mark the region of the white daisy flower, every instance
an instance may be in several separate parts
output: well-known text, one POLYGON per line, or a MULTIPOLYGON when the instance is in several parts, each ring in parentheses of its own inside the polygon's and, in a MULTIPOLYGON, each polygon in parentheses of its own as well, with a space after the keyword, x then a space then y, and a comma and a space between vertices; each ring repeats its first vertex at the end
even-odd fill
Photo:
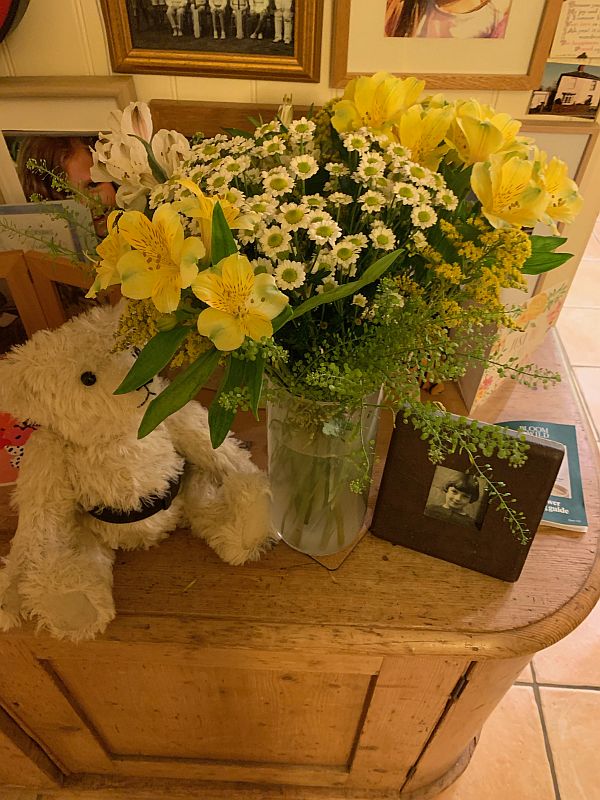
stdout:
POLYGON ((221 161, 219 169, 222 173, 235 177, 245 172, 245 170, 249 168, 251 163, 250 158, 246 155, 242 155, 234 159, 232 156, 227 156, 221 161))
POLYGON ((278 167, 266 172, 262 172, 262 184, 266 192, 270 193, 274 196, 281 196, 290 192, 294 185, 294 180, 284 167, 278 167))
POLYGON ((305 206, 300 204, 292 203, 282 203, 279 208, 279 212, 276 218, 278 222, 283 227, 289 230, 297 230, 302 227, 306 227, 309 222, 309 215, 305 206))
POLYGON ((357 233, 350 236, 346 237, 346 241, 350 242, 353 246, 360 250, 365 247, 368 243, 368 237, 363 233, 357 233))
POLYGON ((358 293, 353 296, 352 300, 352 304, 357 306, 363 309, 367 304, 367 298, 362 294, 358 293))
POLYGON ((246 200, 246 198, 242 191, 234 187, 229 187, 226 193, 222 195, 223 199, 224 199, 231 204, 239 208, 242 208, 246 200))
POLYGON ((395 196, 403 205, 415 205, 419 203, 420 199, 419 193, 413 185, 405 182, 399 182, 394 184, 393 188, 395 196))
POLYGON ((277 208, 277 203, 274 198, 267 194, 262 194, 247 198, 246 209, 265 217, 269 218, 275 215, 277 208))
POLYGON ((384 174, 385 170, 385 163, 382 157, 378 154, 371 153, 362 157, 359 165, 355 173, 360 182, 366 183, 384 174))
POLYGON ((348 205, 353 202, 353 198, 349 195, 341 192, 332 192, 327 199, 329 204, 337 206, 343 206, 348 205))
POLYGON ((316 128, 315 123, 305 117, 300 118, 300 119, 292 121, 288 127, 288 132, 291 139, 300 142, 304 141, 304 142, 308 141, 312 138, 316 128))
POLYGON ((349 168, 345 164, 337 162, 329 162, 325 165, 325 169, 329 172, 332 177, 341 177, 349 174, 350 172, 349 168))
POLYGON ((394 249, 396 245, 396 237, 391 229, 381 224, 373 225, 371 233, 369 237, 377 249, 388 251, 394 249))
POLYGON ((357 262, 359 255, 359 251, 347 238, 341 240, 334 245, 331 251, 332 257, 343 270, 346 271, 357 262))
POLYGON ((192 159, 197 159, 201 161, 210 161, 215 159, 222 153, 222 145, 213 139, 208 139, 199 144, 194 146, 191 151, 192 159))
POLYGON ((306 274, 302 264, 297 262, 286 259, 280 262, 274 272, 275 282, 279 289, 290 290, 300 287, 305 282, 306 274))
POLYGON ((278 256, 278 254, 289 252, 291 239, 289 232, 278 226, 273 226, 266 229, 259 237, 259 246, 266 256, 273 258, 278 256))
POLYGON ((406 164, 402 167, 402 171, 406 178, 418 185, 423 186, 431 185, 431 180, 432 172, 428 169, 417 163, 413 162, 406 164))
POLYGON ((357 131, 345 134, 342 138, 343 146, 350 152, 355 151, 362 152, 368 150, 370 146, 370 143, 366 136, 357 131))
POLYGON ((425 229, 434 225, 437 220, 437 214, 431 206, 425 205, 420 205, 414 207, 411 213, 411 220, 416 227, 425 229))
POLYGON ((215 172, 206 180, 207 188, 212 195, 228 189, 230 180, 233 177, 221 172, 215 172))
POLYGON ((259 150, 261 156, 266 156, 266 157, 278 155, 285 153, 286 148, 282 137, 275 136, 270 139, 265 140, 259 150))
POLYGON ((441 190, 446 188, 446 184, 442 175, 436 172, 431 172, 431 186, 436 189, 441 190))
POLYGON ((257 275, 263 273, 269 274, 273 274, 274 269, 272 261, 269 259, 261 257, 250 261, 250 262, 256 276, 257 275))
POLYGON ((308 229, 308 237, 320 245, 326 245, 324 244, 334 245, 336 241, 340 236, 342 231, 339 225, 333 220, 329 220, 325 219, 320 221, 311 223, 308 229))
POLYGON ((370 213, 374 213, 379 211, 386 206, 386 199, 382 193, 370 190, 364 193, 360 198, 360 204, 363 211, 370 213))
POLYGON ((458 204, 458 198, 450 189, 441 189, 435 196, 435 203, 445 208, 446 210, 451 211, 455 210, 458 204))
POLYGON ((425 249, 428 245, 427 237, 419 230, 413 233, 412 238, 412 242, 416 249, 419 250, 425 249))
POLYGON ((308 208, 315 209, 323 209, 326 204, 326 200, 321 195, 316 194, 312 195, 307 195, 302 198, 303 202, 308 208))
POLYGON ((419 204, 425 205, 429 205, 433 202, 433 198, 431 192, 423 186, 418 186, 420 187, 416 187, 419 198, 419 204))
POLYGON ((316 288, 316 292, 320 294, 326 293, 332 290, 338 286, 338 283, 332 275, 330 275, 323 278, 321 285, 316 288))
POLYGON ((310 155, 300 155, 292 158, 289 165, 290 171, 298 177, 304 180, 309 178, 316 174, 319 168, 316 159, 310 155))
POLYGON ((385 149, 385 153, 393 160, 398 159, 411 159, 411 153, 410 149, 397 142, 392 143, 387 145, 385 149))
POLYGON ((254 138, 261 138, 271 133, 277 133, 281 131, 281 125, 279 121, 275 119, 258 127, 254 133, 254 138))
POLYGON ((313 275, 324 270, 331 274, 335 271, 336 263, 331 250, 323 248, 318 254, 314 264, 310 271, 313 275))

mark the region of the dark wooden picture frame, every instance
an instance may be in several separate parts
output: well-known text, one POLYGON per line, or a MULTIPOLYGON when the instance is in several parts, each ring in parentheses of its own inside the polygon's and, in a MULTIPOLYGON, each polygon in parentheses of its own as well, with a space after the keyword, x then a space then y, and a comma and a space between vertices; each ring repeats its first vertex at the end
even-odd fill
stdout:
MULTIPOLYGON (((177 48, 134 46, 135 33, 132 29, 132 14, 128 13, 137 3, 132 0, 101 0, 113 72, 188 75, 288 81, 318 82, 320 78, 320 61, 322 32, 323 0, 295 0, 292 45, 281 45, 282 54, 273 54, 273 46, 267 47, 267 40, 251 39, 252 48, 247 52, 231 51, 226 44, 220 50, 215 48, 215 43, 205 36, 206 50, 202 50, 202 38, 195 39, 191 36, 175 38, 177 48), (193 49, 185 49, 187 45, 193 45, 193 49)), ((216 44, 217 48, 222 44, 219 40, 216 44)))
MULTIPOLYGON (((428 89, 479 89, 522 91, 535 88, 540 80, 548 57, 559 18, 563 0, 545 0, 535 38, 528 50, 528 67, 525 73, 503 74, 493 74, 485 72, 485 65, 478 62, 477 66, 460 73, 449 73, 445 71, 419 73, 410 69, 394 74, 403 75, 414 75, 425 80, 428 89)), ((378 62, 378 55, 385 40, 382 23, 380 40, 376 36, 372 39, 361 29, 361 50, 368 52, 372 68, 358 72, 349 68, 349 54, 351 50, 351 10, 364 3, 371 4, 372 0, 334 0, 331 61, 330 66, 330 86, 342 87, 362 72, 375 73, 385 68, 378 62)), ((443 40, 420 39, 419 47, 435 58, 435 54, 443 40)), ((394 39, 399 61, 409 39, 394 39)), ((464 50, 469 41, 456 39, 456 54, 464 50)), ((521 43, 524 49, 527 43, 521 43)))
MULTIPOLYGON (((513 533, 493 497, 485 497, 473 504, 472 524, 456 521, 448 513, 443 520, 425 510, 430 507, 433 484, 441 485, 439 467, 429 461, 427 444, 411 426, 398 419, 392 436, 370 530, 376 536, 402 546, 508 582, 515 582, 520 575, 558 473, 565 451, 563 445, 525 435, 529 446, 527 461, 522 467, 515 468, 496 456, 481 459, 492 466, 492 477, 495 483, 505 483, 505 490, 515 499, 515 507, 524 514, 526 525, 531 534, 527 544, 522 544, 513 533)), ((451 454, 440 466, 449 473, 476 476, 466 454, 451 454)), ((520 435, 506 430, 510 436, 520 435)))

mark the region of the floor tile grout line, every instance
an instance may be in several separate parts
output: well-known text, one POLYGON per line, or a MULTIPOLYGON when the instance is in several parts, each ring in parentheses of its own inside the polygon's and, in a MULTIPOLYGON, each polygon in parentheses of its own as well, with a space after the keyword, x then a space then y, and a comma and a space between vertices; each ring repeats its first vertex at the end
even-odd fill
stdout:
POLYGON ((578 380, 573 366, 570 360, 563 341, 557 328, 555 339, 557 342, 570 377, 571 384, 580 403, 582 411, 590 431, 596 440, 600 439, 600 432, 598 431, 586 399, 583 389, 578 380))
POLYGON ((555 800, 561 800, 561 796, 557 778, 553 755, 549 737, 543 712, 540 690, 537 681, 535 669, 532 662, 530 666, 533 678, 533 682, 531 686, 538 711, 541 726, 543 735, 547 759, 551 774, 555 796, 555 800))

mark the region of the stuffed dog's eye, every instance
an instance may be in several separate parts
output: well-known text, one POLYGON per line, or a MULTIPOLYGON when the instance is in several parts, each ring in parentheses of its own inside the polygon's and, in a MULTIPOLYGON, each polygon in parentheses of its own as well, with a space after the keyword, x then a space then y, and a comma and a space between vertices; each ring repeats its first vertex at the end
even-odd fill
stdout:
POLYGON ((97 380, 96 376, 92 371, 87 371, 82 373, 80 377, 81 382, 86 386, 91 386, 95 384, 97 380))

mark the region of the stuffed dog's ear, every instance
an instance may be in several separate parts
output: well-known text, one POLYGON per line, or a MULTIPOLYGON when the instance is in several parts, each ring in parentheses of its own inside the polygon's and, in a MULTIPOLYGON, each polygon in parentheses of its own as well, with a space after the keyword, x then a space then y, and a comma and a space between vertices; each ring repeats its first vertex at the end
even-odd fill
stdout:
POLYGON ((32 338, 23 344, 13 347, 4 357, 0 358, 0 411, 8 413, 16 419, 22 421, 30 420, 35 422, 35 411, 45 393, 43 364, 47 363, 47 356, 42 360, 39 355, 40 348, 47 350, 47 340, 53 333, 44 329, 35 333, 32 338))

